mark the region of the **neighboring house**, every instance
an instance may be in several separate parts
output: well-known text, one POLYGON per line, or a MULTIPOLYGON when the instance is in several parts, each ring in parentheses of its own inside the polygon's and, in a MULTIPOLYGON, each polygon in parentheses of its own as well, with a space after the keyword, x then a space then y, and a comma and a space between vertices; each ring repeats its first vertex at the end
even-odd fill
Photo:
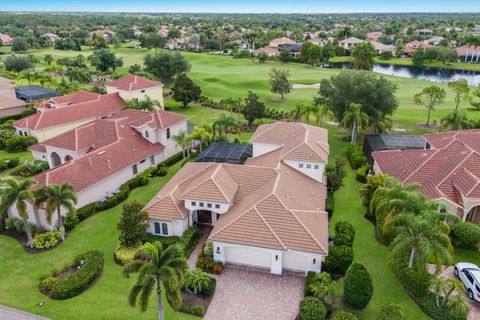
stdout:
POLYGON ((392 45, 386 45, 382 43, 374 41, 370 41, 370 42, 374 47, 377 55, 383 52, 390 52, 393 54, 395 54, 396 48, 396 46, 392 45))
POLYGON ((471 221, 480 225, 480 130, 476 129, 424 135, 426 146, 424 150, 400 150, 373 152, 374 166, 374 172, 378 174, 385 173, 398 178, 403 184, 420 184, 422 193, 428 198, 437 200, 444 205, 444 210, 457 215, 463 221, 471 221))
POLYGON ((272 47, 279 47, 279 45, 288 44, 296 44, 296 42, 295 41, 291 39, 286 37, 281 37, 283 38, 276 38, 270 41, 269 46, 272 47))
MULTIPOLYGON (((177 153, 181 151, 172 138, 181 130, 187 130, 187 120, 186 116, 162 110, 151 112, 136 110, 124 110, 107 119, 100 119, 81 126, 56 137, 30 147, 35 159, 48 160, 52 168, 33 177, 36 181, 34 189, 47 185, 71 183, 78 197, 77 208, 99 201, 117 190, 124 183, 150 167, 155 166, 177 153), (155 126, 148 126, 153 122, 155 126)), ((30 221, 42 228, 49 229, 56 225, 56 215, 52 220, 51 225, 46 222, 43 209, 38 209, 28 204, 28 213, 30 221)), ((9 210, 10 216, 19 217, 16 209, 13 205, 9 210)))
POLYGON ((433 31, 429 29, 418 29, 420 30, 416 30, 417 34, 421 36, 433 35, 433 31))
POLYGON ((385 35, 381 32, 370 32, 366 34, 367 38, 367 39, 375 41, 378 41, 379 39, 380 38, 384 36, 385 35))
POLYGON ((34 106, 36 110, 40 112, 51 109, 56 109, 70 106, 76 104, 90 101, 99 100, 100 94, 84 91, 79 91, 69 95, 53 97, 38 104, 34 106))
POLYGON ((44 111, 29 116, 16 121, 13 125, 18 135, 31 136, 35 136, 39 142, 52 138, 91 121, 108 117, 122 110, 125 106, 124 100, 120 97, 119 93, 110 93, 112 94, 101 95, 95 100, 82 102, 59 108, 48 109, 44 111))
POLYGON ((308 40, 309 42, 314 44, 317 45, 322 46, 322 47, 329 43, 329 41, 328 39, 320 38, 312 38, 308 40))
POLYGON ((478 28, 470 32, 470 34, 476 36, 480 36, 480 28, 478 28))
POLYGON ((16 86, 15 90, 17 98, 22 100, 28 102, 44 99, 47 99, 52 97, 59 96, 59 93, 51 89, 36 85, 30 85, 28 86, 16 86))
POLYGON ((21 114, 27 105, 25 101, 17 99, 15 91, 15 86, 14 82, 8 79, 0 77, 0 118, 8 117, 9 116, 21 114))
POLYGON ((283 38, 278 38, 271 40, 268 46, 259 49, 258 52, 265 52, 269 57, 276 56, 280 53, 282 49, 281 47, 285 45, 298 45, 295 41, 291 39, 286 37, 281 37, 283 38))
POLYGON ((440 36, 435 36, 431 38, 430 38, 424 41, 427 43, 431 46, 435 47, 440 45, 445 38, 444 38, 440 36))
POLYGON ((350 37, 343 40, 339 41, 340 46, 344 48, 346 50, 351 50, 357 45, 364 41, 360 39, 355 37, 350 37))
POLYGON ((415 40, 405 44, 404 49, 404 53, 408 56, 409 56, 419 48, 421 47, 425 49, 430 47, 431 46, 427 43, 423 41, 423 42, 416 40, 415 40))
POLYGON ((394 150, 403 150, 422 149, 426 149, 426 142, 423 136, 419 135, 386 134, 366 134, 363 143, 363 152, 366 157, 369 164, 373 166, 373 160, 372 153, 377 151, 394 150))
POLYGON ((257 54, 261 52, 263 52, 267 54, 267 56, 272 57, 273 57, 277 56, 280 52, 280 50, 276 47, 267 46, 262 48, 261 48, 257 50, 257 54))
POLYGON ((152 100, 157 101, 160 103, 162 109, 164 109, 164 105, 163 90, 164 84, 159 81, 153 81, 139 76, 133 75, 129 75, 117 80, 106 83, 107 93, 111 93, 118 92, 121 98, 126 101, 131 100, 135 100, 139 101, 143 100, 148 95, 152 100))
POLYGON ((322 263, 328 252, 328 216, 325 211, 326 187, 325 167, 328 159, 329 149, 327 133, 325 129, 298 123, 277 122, 259 126, 251 140, 253 147, 253 157, 248 159, 244 164, 205 162, 191 162, 186 164, 158 193, 144 208, 150 218, 149 233, 165 236, 181 236, 192 224, 201 224, 214 226, 208 239, 213 242, 215 261, 249 266, 266 269, 275 274, 281 274, 284 269, 305 273, 309 271, 320 272, 322 263))
POLYGON ((1 34, 0 32, 0 45, 11 45, 13 41, 13 38, 10 36, 6 34, 1 34))
POLYGON ((61 38, 57 35, 52 33, 47 33, 42 36, 47 39, 52 43, 54 43, 60 39, 61 38))
POLYGON ((479 63, 480 61, 480 45, 479 47, 475 46, 469 46, 465 45, 460 47, 456 48, 456 51, 459 58, 459 61, 466 62, 475 63, 479 63))

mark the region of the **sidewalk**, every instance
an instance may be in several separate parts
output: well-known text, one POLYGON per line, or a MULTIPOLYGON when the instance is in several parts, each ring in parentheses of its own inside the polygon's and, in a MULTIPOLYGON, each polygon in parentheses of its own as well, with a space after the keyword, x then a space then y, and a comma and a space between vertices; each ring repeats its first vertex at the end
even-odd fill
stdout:
POLYGON ((43 317, 29 313, 23 311, 0 305, 0 319, 3 320, 50 320, 47 318, 43 317))
POLYGON ((196 262, 199 255, 203 247, 203 246, 207 239, 212 229, 213 228, 209 227, 202 226, 200 230, 201 234, 199 241, 197 245, 190 256, 188 260, 189 269, 192 270, 196 268, 196 262))

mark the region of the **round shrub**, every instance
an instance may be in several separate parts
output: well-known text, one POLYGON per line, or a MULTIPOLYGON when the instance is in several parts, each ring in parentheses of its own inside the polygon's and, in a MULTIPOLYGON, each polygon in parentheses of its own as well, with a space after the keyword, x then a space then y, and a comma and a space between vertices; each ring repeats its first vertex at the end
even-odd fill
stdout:
POLYGON ((68 212, 66 216, 62 216, 63 224, 65 230, 69 231, 73 230, 78 223, 79 223, 79 219, 77 215, 75 210, 71 210, 73 211, 68 212))
POLYGON ((470 222, 465 222, 456 224, 452 227, 453 231, 453 235, 459 247, 470 249, 474 249, 480 241, 480 226, 470 222))
POLYGON ((379 320, 405 320, 406 318, 403 307, 401 305, 393 303, 389 303, 382 306, 380 311, 377 315, 376 319, 379 320))
POLYGON ((357 181, 362 182, 360 183, 365 183, 367 182, 367 178, 369 170, 370 169, 368 165, 365 165, 361 167, 356 171, 356 177, 357 181))
POLYGON ((373 285, 371 277, 369 273, 365 267, 361 264, 357 263, 353 263, 348 269, 345 276, 344 287, 344 294, 346 303, 355 308, 361 309, 365 308, 368 304, 373 294, 373 285))
POLYGON ((301 320, 321 320, 326 318, 327 311, 323 303, 319 299, 312 297, 305 297, 300 303, 299 311, 301 320))
POLYGON ((5 141, 5 150, 8 152, 13 153, 22 152, 26 151, 27 146, 25 145, 23 136, 14 136, 5 141))
POLYGON ((352 248, 348 246, 342 245, 335 245, 330 247, 329 254, 325 261, 325 270, 330 273, 343 275, 350 266, 352 264, 354 256, 352 248))
POLYGON ((342 246, 348 246, 352 248, 355 235, 355 231, 353 225, 348 222, 342 221, 336 223, 335 228, 335 245, 342 246))
POLYGON ((78 269, 72 273, 64 277, 57 277, 58 273, 54 272, 42 280, 39 287, 52 298, 61 300, 68 299, 80 294, 91 285, 91 283, 102 273, 104 262, 103 253, 96 250, 91 250, 79 255, 74 260, 73 265, 65 270, 65 271, 73 267, 78 269))
POLYGON ((349 234, 354 236, 355 234, 355 230, 352 224, 346 221, 340 221, 335 224, 335 234, 337 235, 341 233, 344 234, 349 234))
POLYGON ((358 320, 358 319, 354 314, 347 312, 343 311, 341 311, 337 313, 333 319, 334 320, 358 320))

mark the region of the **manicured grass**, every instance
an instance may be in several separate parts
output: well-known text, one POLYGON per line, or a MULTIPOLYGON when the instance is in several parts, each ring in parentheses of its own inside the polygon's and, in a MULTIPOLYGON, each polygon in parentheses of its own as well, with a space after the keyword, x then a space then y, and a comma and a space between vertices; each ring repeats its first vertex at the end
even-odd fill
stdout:
MULTIPOLYGON (((361 185, 355 178, 355 174, 348 165, 348 174, 344 181, 344 185, 340 190, 335 193, 335 208, 330 225, 330 229, 332 233, 336 222, 341 221, 348 221, 355 227, 356 235, 354 243, 354 261, 364 264, 372 277, 374 286, 374 294, 368 306, 363 311, 354 311, 350 310, 341 302, 341 298, 336 300, 340 303, 339 308, 353 312, 361 319, 375 319, 376 315, 379 311, 382 305, 388 303, 397 303, 403 306, 407 315, 407 319, 429 319, 408 295, 388 267, 389 253, 388 248, 383 246, 376 241, 374 235, 374 225, 363 217, 365 210, 362 205, 361 199, 358 192, 361 185)), ((347 144, 339 140, 340 133, 336 130, 329 130, 329 142, 332 150, 331 157, 344 152, 347 144)), ((342 279, 339 283, 339 287, 344 288, 342 279)))
MULTIPOLYGON (((131 308, 127 302, 128 293, 135 280, 135 275, 126 280, 122 275, 122 268, 114 263, 112 255, 116 245, 119 233, 116 227, 121 214, 121 204, 109 210, 102 212, 90 218, 78 225, 68 238, 64 244, 54 250, 38 254, 26 254, 16 240, 5 236, 0 236, 0 303, 12 307, 35 313, 55 319, 156 319, 156 295, 152 294, 148 311, 143 314, 136 308, 131 308), (75 256, 90 249, 95 249, 104 253, 105 263, 103 274, 95 285, 81 295, 65 301, 58 301, 50 300, 38 291, 39 277, 43 274, 51 272, 55 268, 61 268, 65 265, 70 263, 75 256), (35 305, 41 301, 47 301, 43 308, 35 305)), ((169 174, 165 177, 153 179, 149 185, 134 190, 127 201, 136 200, 145 203, 166 183, 179 168, 178 164, 169 169, 169 174)), ((166 319, 175 319, 184 320, 197 318, 193 316, 174 312, 165 300, 166 319)))
POLYGON ((454 259, 453 264, 455 264, 459 262, 470 262, 475 264, 480 267, 480 254, 478 251, 470 250, 459 248, 455 247, 457 248, 454 248, 454 259))
MULTIPOLYGON (((0 160, 15 158, 19 157, 19 165, 21 165, 27 160, 33 159, 32 158, 32 153, 29 151, 22 152, 18 153, 11 153, 7 152, 4 150, 0 150, 0 160)), ((14 169, 15 168, 11 168, 0 172, 0 177, 5 177, 10 175, 10 174, 14 169)))

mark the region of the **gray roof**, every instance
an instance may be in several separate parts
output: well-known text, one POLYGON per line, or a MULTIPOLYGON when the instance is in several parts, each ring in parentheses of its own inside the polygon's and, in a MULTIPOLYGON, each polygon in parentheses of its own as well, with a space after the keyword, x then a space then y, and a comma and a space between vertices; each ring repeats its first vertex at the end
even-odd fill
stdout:
POLYGON ((51 89, 35 85, 31 85, 29 86, 17 86, 15 89, 16 94, 17 98, 26 101, 45 99, 61 95, 59 93, 51 89))

